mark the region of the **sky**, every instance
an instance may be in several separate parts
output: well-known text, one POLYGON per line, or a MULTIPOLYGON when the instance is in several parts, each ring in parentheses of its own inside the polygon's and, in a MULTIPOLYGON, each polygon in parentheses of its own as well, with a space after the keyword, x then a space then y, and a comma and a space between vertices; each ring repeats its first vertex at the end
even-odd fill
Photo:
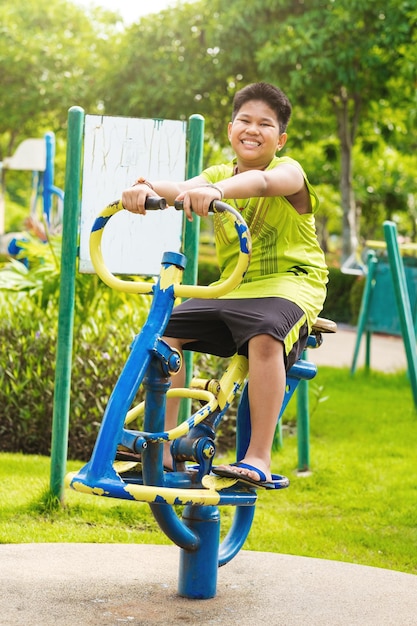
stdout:
POLYGON ((176 4, 176 0, 74 0, 74 3, 84 7, 94 6, 100 6, 106 9, 119 13, 127 24, 133 23, 143 16, 152 13, 157 13, 168 7, 176 4))

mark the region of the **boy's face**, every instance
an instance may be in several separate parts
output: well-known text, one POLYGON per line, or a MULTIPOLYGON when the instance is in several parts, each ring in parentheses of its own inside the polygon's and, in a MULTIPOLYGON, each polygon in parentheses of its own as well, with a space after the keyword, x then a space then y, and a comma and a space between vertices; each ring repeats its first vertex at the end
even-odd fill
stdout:
POLYGON ((251 100, 242 105, 235 118, 228 126, 228 136, 238 161, 238 165, 251 169, 266 167, 277 152, 285 145, 287 137, 286 133, 280 134, 279 123, 275 113, 265 102, 258 100, 251 100))

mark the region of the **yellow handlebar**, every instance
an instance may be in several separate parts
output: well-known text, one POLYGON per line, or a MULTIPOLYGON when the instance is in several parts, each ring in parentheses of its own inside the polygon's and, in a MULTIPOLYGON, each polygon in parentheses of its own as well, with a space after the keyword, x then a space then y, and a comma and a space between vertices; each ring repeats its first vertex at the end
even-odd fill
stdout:
MULTIPOLYGON (((179 283, 174 283, 174 291, 175 297, 188 298, 192 297, 205 299, 216 298, 225 295, 239 285, 247 270, 250 261, 251 251, 251 239, 249 230, 240 213, 225 203, 217 201, 213 203, 213 213, 224 213, 234 225, 240 240, 240 249, 237 264, 231 275, 224 281, 216 285, 208 286, 183 285, 179 283)), ((90 254, 93 266, 99 277, 110 287, 123 292, 135 294, 144 294, 151 293, 153 289, 153 284, 148 282, 140 282, 119 279, 110 272, 104 263, 101 244, 104 228, 112 216, 124 208, 120 200, 107 206, 95 220, 90 237, 90 254)), ((151 199, 157 208, 162 209, 166 207, 165 199, 151 199)))

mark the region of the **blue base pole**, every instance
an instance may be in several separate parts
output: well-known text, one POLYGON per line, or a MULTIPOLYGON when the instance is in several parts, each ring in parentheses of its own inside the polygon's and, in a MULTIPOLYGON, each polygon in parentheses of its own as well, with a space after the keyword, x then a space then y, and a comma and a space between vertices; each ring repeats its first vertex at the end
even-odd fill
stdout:
POLYGON ((180 562, 178 592, 180 596, 192 599, 207 599, 215 597, 217 585, 218 559, 220 535, 220 514, 218 508, 214 506, 206 506, 188 505, 184 509, 182 518, 184 522, 199 538, 199 547, 194 551, 180 549, 180 562))

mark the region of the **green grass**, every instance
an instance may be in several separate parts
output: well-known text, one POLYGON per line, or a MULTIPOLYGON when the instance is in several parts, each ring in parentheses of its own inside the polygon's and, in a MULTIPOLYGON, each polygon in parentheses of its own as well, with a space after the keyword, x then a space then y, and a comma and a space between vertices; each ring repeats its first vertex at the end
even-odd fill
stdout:
MULTIPOLYGON (((311 384, 310 456, 311 476, 297 476, 297 440, 291 429, 284 429, 284 448, 273 455, 273 470, 289 476, 291 488, 276 492, 260 491, 254 522, 244 549, 275 552, 345 561, 397 570, 417 574, 417 480, 415 455, 417 439, 417 413, 414 407, 410 384, 405 374, 389 375, 359 371, 352 378, 347 369, 323 368, 311 384), (327 396, 326 400, 316 404, 316 399, 327 396)), ((43 542, 94 542, 169 543, 154 521, 147 505, 66 492, 64 507, 54 508, 48 498, 49 458, 2 453, 0 457, 0 543, 43 542)), ((221 509, 223 531, 228 526, 233 510, 227 507, 221 509)), ((287 409, 286 419, 291 421, 295 411, 293 402, 287 409)), ((80 463, 69 462, 68 471, 80 468, 80 463)))

